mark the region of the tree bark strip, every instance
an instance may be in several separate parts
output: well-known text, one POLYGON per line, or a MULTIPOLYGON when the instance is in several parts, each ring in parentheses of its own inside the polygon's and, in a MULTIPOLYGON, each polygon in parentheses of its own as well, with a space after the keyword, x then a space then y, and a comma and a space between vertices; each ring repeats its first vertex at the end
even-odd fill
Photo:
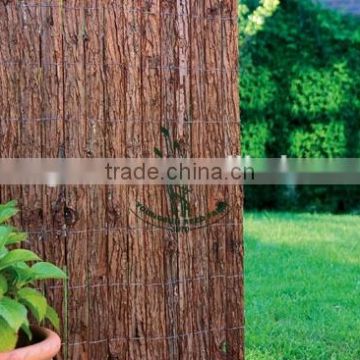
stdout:
MULTIPOLYGON (((230 358, 239 359, 244 359, 244 345, 243 284, 243 188, 239 186, 229 186, 227 190, 230 204, 232 209, 227 219, 226 234, 226 271, 227 275, 226 288, 226 307, 227 349, 230 358)), ((224 108, 224 116, 226 123, 226 137, 229 154, 236 155, 240 155, 239 111, 239 102, 237 82, 238 80, 238 52, 237 33, 233 30, 236 29, 237 1, 233 0, 225 0, 223 7, 222 37, 223 45, 223 66, 227 70, 223 72, 223 83, 224 97, 226 100, 224 108)))
MULTIPOLYGON (((106 359, 108 351, 108 342, 106 337, 108 326, 108 293, 104 290, 108 285, 108 246, 106 230, 106 187, 96 185, 87 187, 87 200, 88 212, 87 216, 88 238, 87 251, 88 255, 89 309, 89 318, 96 326, 89 324, 89 359, 106 359)), ((104 11, 102 1, 93 0, 86 3, 88 8, 85 12, 85 86, 86 116, 86 156, 92 158, 105 158, 106 129, 104 113, 105 108, 104 97, 105 66, 104 61, 104 11)), ((106 169, 98 169, 99 172, 106 169)))
MULTIPOLYGON (((41 29, 41 9, 21 7, 19 10, 20 14, 20 28, 18 29, 22 34, 21 41, 19 44, 21 51, 22 67, 20 71, 20 104, 21 118, 27 121, 20 121, 20 133, 19 156, 22 158, 33 157, 37 158, 41 157, 42 153, 41 128, 42 124, 42 72, 40 47, 41 49, 41 38, 39 35, 39 29, 41 29)), ((22 245, 30 248, 38 254, 40 258, 43 258, 44 250, 43 252, 44 236, 39 232, 43 226, 43 185, 24 185, 22 188, 22 201, 21 205, 22 227, 29 231, 28 243, 22 245)), ((43 283, 39 287, 44 288, 43 283)))
MULTIPOLYGON (((64 143, 63 120, 64 116, 63 91, 63 55, 62 48, 63 16, 61 7, 41 7, 41 28, 40 39, 41 45, 40 50, 42 74, 41 91, 42 108, 41 113, 41 136, 42 148, 41 157, 48 158, 64 157, 64 143)), ((44 245, 44 256, 46 260, 66 270, 66 238, 63 230, 64 226, 65 186, 44 186, 43 193, 43 227, 42 238, 44 245)), ((61 337, 65 343, 67 339, 66 303, 65 292, 63 281, 48 281, 45 289, 50 303, 60 315, 61 323, 61 337)), ((66 359, 66 345, 60 354, 58 359, 66 359)), ((47 0, 47 4, 51 5, 51 0, 47 0)))
MULTIPOLYGON (((161 116, 161 73, 160 66, 161 42, 160 1, 156 0, 151 3, 144 3, 142 21, 141 63, 142 75, 142 124, 143 130, 142 155, 145 159, 155 157, 154 147, 161 148, 160 120, 161 116)), ((165 242, 163 229, 143 224, 143 239, 146 250, 146 290, 145 294, 146 314, 146 333, 148 338, 147 345, 147 359, 168 359, 166 343, 165 312, 165 289, 163 285, 166 280, 164 274, 164 248, 165 242)), ((161 214, 162 208, 163 186, 148 186, 143 187, 144 199, 144 204, 149 207, 157 214, 161 214)))
MULTIPOLYGON (((126 93, 125 97, 126 105, 126 149, 125 156, 132 158, 141 158, 142 154, 143 132, 141 118, 142 118, 141 101, 142 89, 141 52, 142 46, 141 25, 142 11, 140 2, 136 1, 126 0, 123 5, 125 22, 124 26, 125 36, 125 67, 126 71, 125 76, 126 81, 125 85, 126 93)), ((146 278, 146 246, 143 235, 143 223, 132 212, 128 212, 128 242, 129 246, 128 250, 129 272, 129 304, 128 310, 129 322, 129 359, 147 359, 146 338, 147 334, 146 325, 146 289, 144 285, 146 278)), ((129 209, 134 209, 137 201, 143 202, 143 191, 142 187, 136 186, 128 186, 128 203, 129 209)))
MULTIPOLYGON (((127 196, 127 186, 109 185, 107 189, 107 216, 108 238, 108 281, 109 285, 108 292, 109 321, 108 325, 109 355, 111 359, 129 359, 129 343, 127 339, 129 335, 128 309, 129 303, 129 269, 128 254, 129 248, 127 219, 129 206, 127 196)), ((105 31, 104 35, 105 87, 106 148, 106 156, 110 158, 125 157, 126 153, 126 96, 125 43, 125 23, 124 8, 115 5, 109 0, 104 5, 104 13, 105 31)))
MULTIPOLYGON (((21 26, 21 17, 19 12, 14 7, 5 5, 1 2, 0 7, 0 25, 0 46, 1 62, 0 66, 1 84, 0 133, 1 137, 0 146, 0 156, 5 157, 16 158, 20 157, 20 144, 21 138, 20 134, 21 118, 21 99, 20 92, 21 62, 22 58, 21 47, 22 35, 18 30, 21 26)), ((12 199, 16 199, 20 208, 22 204, 21 198, 22 190, 21 186, 15 185, 11 186, 5 185, 1 185, 1 199, 4 203, 12 199)), ((16 226, 21 226, 21 213, 14 218, 13 223, 16 226)))
MULTIPOLYGON (((161 125, 170 132, 171 137, 177 136, 177 121, 176 92, 178 88, 177 77, 177 44, 176 21, 177 5, 175 1, 171 2, 161 1, 160 6, 160 14, 161 30, 160 37, 161 41, 160 48, 161 52, 160 57, 161 79, 161 125)), ((178 336, 180 330, 179 323, 179 294, 178 243, 178 235, 168 230, 164 232, 164 276, 166 280, 165 293, 165 315, 168 358, 171 360, 180 358, 179 342, 181 341, 178 336)), ((163 211, 167 216, 171 215, 169 196, 167 194, 162 200, 162 207, 163 211)), ((168 151, 165 138, 162 136, 162 149, 168 156, 168 151)))
MULTIPOLYGON (((18 26, 15 31, 21 34, 12 45, 13 49, 9 51, 18 53, 14 62, 12 57, 3 63, 2 66, 11 67, 18 71, 19 77, 13 82, 14 90, 17 94, 17 103, 14 107, 18 109, 18 117, 11 117, 4 121, 9 123, 11 129, 14 126, 17 130, 17 139, 8 138, 10 142, 9 146, 13 140, 17 141, 17 149, 15 157, 41 157, 41 79, 41 73, 39 53, 40 43, 37 29, 40 25, 39 20, 40 9, 31 9, 21 8, 18 12, 16 21, 18 26), (38 119, 35 121, 27 121, 30 119, 38 119)), ((42 228, 42 186, 34 186, 26 185, 21 188, 17 186, 12 186, 8 188, 9 192, 4 194, 4 201, 19 197, 17 192, 19 191, 22 195, 18 205, 21 210, 21 223, 30 233, 42 228)), ((29 235, 28 242, 22 245, 26 247, 32 247, 41 257, 43 254, 43 243, 41 234, 29 235)), ((9 24, 10 28, 14 24, 9 24)), ((8 129, 3 129, 7 132, 8 129)))
MULTIPOLYGON (((206 59, 206 38, 211 35, 206 33, 205 22, 206 9, 205 2, 192 2, 191 17, 191 97, 192 122, 191 147, 193 157, 207 157, 208 144, 207 140, 208 132, 207 127, 204 123, 207 119, 207 105, 206 92, 207 88, 206 77, 207 73, 204 71, 206 59)), ((192 296, 193 308, 192 312, 193 322, 193 331, 195 334, 193 337, 193 351, 190 355, 195 359, 204 359, 210 357, 209 348, 209 303, 208 294, 209 290, 208 283, 209 270, 208 266, 209 258, 207 228, 203 227, 196 230, 191 234, 193 245, 193 277, 196 278, 192 283, 192 296)), ((207 190, 205 186, 198 185, 193 187, 195 206, 194 212, 197 216, 206 214, 208 210, 207 190)))
MULTIPOLYGON (((68 330, 68 335, 71 340, 69 345, 68 354, 69 359, 89 359, 89 326, 98 326, 98 324, 89 324, 89 289, 88 276, 89 272, 88 261, 88 244, 87 217, 89 213, 86 186, 67 186, 66 191, 66 204, 64 212, 67 240, 67 267, 69 275, 68 330)), ((84 5, 83 1, 72 0, 66 2, 64 8, 64 29, 63 40, 64 62, 64 115, 65 125, 64 129, 65 143, 65 157, 86 157, 87 136, 85 79, 86 74, 85 65, 85 43, 87 38, 84 5)))
MULTIPOLYGON (((192 255, 191 256, 192 262, 190 272, 192 280, 189 284, 192 306, 191 304, 192 332, 194 334, 187 338, 192 343, 190 349, 184 348, 188 358, 204 359, 209 355, 208 348, 204 347, 208 339, 208 298, 207 294, 208 262, 207 233, 206 228, 200 228, 190 233, 192 255)), ((205 79, 199 67, 203 66, 205 59, 204 47, 205 35, 205 19, 204 21, 205 6, 204 2, 191 1, 190 24, 190 38, 191 43, 190 52, 191 65, 190 70, 190 87, 191 100, 190 104, 191 136, 191 157, 200 157, 204 155, 205 146, 203 129, 200 124, 205 120, 205 100, 204 96, 205 86, 205 79)), ((207 210, 206 188, 202 186, 198 185, 192 187, 191 199, 192 207, 192 216, 196 216, 203 215, 207 210)))
MULTIPOLYGON (((206 4, 205 17, 206 15, 205 31, 208 35, 205 39, 205 62, 204 66, 206 81, 205 80, 206 113, 204 123, 208 131, 207 142, 208 156, 216 158, 223 158, 228 155, 227 145, 225 141, 224 124, 225 124, 223 106, 227 99, 223 96, 222 79, 222 75, 225 70, 223 67, 222 56, 224 44, 221 36, 222 12, 222 2, 215 0, 208 0, 206 4)), ((207 238, 208 236, 209 266, 209 320, 209 352, 213 355, 215 359, 221 359, 227 355, 225 330, 226 326, 226 307, 225 288, 226 282, 225 275, 225 242, 224 235, 225 231, 224 220, 222 219, 216 223, 208 227, 207 238)), ((226 186, 207 186, 208 212, 217 208, 219 202, 224 202, 230 205, 226 196, 226 186)))
MULTIPOLYGON (((176 25, 175 30, 177 35, 176 62, 177 69, 176 74, 177 83, 176 96, 176 116, 174 117, 176 138, 184 147, 182 150, 183 156, 192 157, 191 136, 192 107, 191 100, 191 80, 189 75, 192 73, 191 62, 191 47, 192 43, 191 34, 192 25, 191 20, 191 2, 176 1, 176 25)), ((194 333, 196 327, 193 322, 194 314, 196 310, 196 301, 194 304, 194 283, 198 281, 197 277, 194 273, 193 267, 196 262, 194 255, 194 233, 179 232, 177 235, 178 247, 179 309, 179 352, 180 358, 189 359, 196 358, 196 353, 202 350, 196 348, 196 341, 194 333)), ((189 209, 187 216, 195 216, 194 207, 190 205, 196 203, 196 188, 193 192, 188 193, 189 209)))

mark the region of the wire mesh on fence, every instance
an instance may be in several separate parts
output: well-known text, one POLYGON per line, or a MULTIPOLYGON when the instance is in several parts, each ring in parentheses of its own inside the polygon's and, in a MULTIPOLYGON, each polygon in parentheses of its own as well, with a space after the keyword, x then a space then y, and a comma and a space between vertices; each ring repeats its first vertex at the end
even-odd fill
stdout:
MULTIPOLYGON (((67 0, 29 1, 0 2, 0 115, 1 157, 116 157, 122 154, 132 157, 153 153, 155 147, 166 148, 160 126, 167 126, 172 135, 188 145, 190 151, 200 158, 238 153, 239 125, 237 30, 237 4, 236 0, 210 1, 96 1, 67 0)), ((26 247, 37 251, 41 257, 67 269, 69 278, 65 284, 53 283, 46 285, 44 289, 62 318, 63 349, 58 359, 82 359, 103 360, 108 358, 145 359, 178 359, 182 356, 203 359, 225 357, 223 347, 233 359, 243 359, 241 190, 206 188, 201 190, 201 201, 194 202, 193 207, 205 211, 225 195, 236 202, 235 210, 223 221, 193 231, 191 235, 171 233, 167 230, 138 224, 125 212, 140 194, 160 212, 168 206, 166 194, 150 188, 146 190, 113 186, 111 194, 104 187, 69 186, 65 187, 1 186, 0 190, 1 203, 12 198, 19 199, 24 210, 17 219, 17 225, 30 232, 26 247), (66 211, 69 207, 77 214, 73 226, 68 224, 66 211), (122 223, 112 209, 122 214, 122 223)))

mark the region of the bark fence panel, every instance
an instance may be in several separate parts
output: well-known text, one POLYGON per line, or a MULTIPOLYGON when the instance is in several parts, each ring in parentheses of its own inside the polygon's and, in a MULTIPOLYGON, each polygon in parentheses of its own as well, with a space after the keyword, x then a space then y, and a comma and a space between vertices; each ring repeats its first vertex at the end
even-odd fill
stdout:
MULTIPOLYGON (((0 1, 0 157, 112 157, 146 158, 155 156, 155 147, 165 153, 171 150, 169 140, 181 144, 181 156, 204 157, 221 157, 239 154, 239 104, 237 84, 237 0, 203 0, 199 1, 91 0, 36 0, 13 1, 0 1)), ((65 284, 54 281, 47 283, 44 289, 62 317, 62 351, 57 358, 98 360, 111 359, 243 359, 242 270, 242 188, 233 186, 196 186, 188 193, 185 188, 166 189, 162 186, 0 186, 1 202, 16 198, 22 211, 15 221, 30 232, 27 246, 37 251, 45 258, 68 270, 69 278, 65 284), (227 199, 230 210, 219 222, 186 233, 174 232, 145 223, 131 211, 140 200, 156 213, 168 216, 185 211, 181 204, 174 208, 168 199, 169 190, 186 199, 186 212, 205 213, 227 199)))

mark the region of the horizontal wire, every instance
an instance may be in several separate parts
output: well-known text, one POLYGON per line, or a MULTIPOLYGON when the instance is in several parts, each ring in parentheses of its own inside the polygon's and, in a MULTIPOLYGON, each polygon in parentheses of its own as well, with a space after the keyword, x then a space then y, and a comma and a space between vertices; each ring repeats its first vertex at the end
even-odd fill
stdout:
POLYGON ((63 120, 63 117, 61 116, 56 117, 54 116, 44 116, 46 117, 36 118, 26 118, 18 117, 20 118, 1 119, 0 117, 0 122, 19 122, 23 123, 28 122, 48 122, 52 121, 63 120))
MULTIPOLYGON (((157 231, 162 231, 168 229, 160 228, 151 225, 147 225, 149 226, 131 227, 127 226, 115 228, 109 227, 86 229, 80 229, 78 230, 66 228, 50 229, 26 230, 22 230, 29 235, 44 235, 53 233, 57 233, 59 235, 63 234, 64 236, 68 236, 72 234, 93 233, 102 232, 106 232, 129 231, 129 232, 134 231, 148 230, 157 231)), ((214 227, 239 226, 239 223, 212 223, 205 226, 208 227, 214 227)), ((32 240, 28 240, 29 243, 32 240)))
POLYGON ((107 339, 106 338, 98 340, 83 341, 79 342, 67 343, 62 343, 62 345, 68 346, 91 345, 97 344, 105 342, 126 341, 138 341, 142 340, 147 341, 153 341, 174 340, 179 338, 197 336, 209 333, 224 332, 244 330, 244 326, 235 326, 237 327, 206 329, 188 333, 182 333, 175 335, 168 336, 164 336, 146 337, 147 336, 139 337, 119 337, 107 339))
POLYGON ((237 21, 239 16, 224 16, 220 14, 214 15, 199 15, 184 13, 164 11, 165 12, 154 12, 141 9, 131 8, 133 9, 125 9, 122 5, 111 4, 107 6, 93 7, 76 7, 64 5, 57 5, 51 4, 39 3, 37 4, 17 4, 16 6, 21 8, 57 8, 67 10, 76 10, 93 11, 97 11, 109 9, 120 9, 123 13, 127 13, 132 14, 137 13, 147 15, 171 17, 176 18, 183 17, 191 19, 196 19, 228 21, 237 21))
MULTIPOLYGON (((179 123, 179 120, 167 120, 163 119, 162 121, 157 120, 135 119, 99 119, 87 118, 86 120, 90 122, 103 122, 108 124, 125 123, 148 123, 152 124, 171 123, 175 123, 173 124, 179 123)), ((60 117, 53 117, 33 118, 35 119, 27 118, 20 118, 22 117, 17 118, 3 119, 0 118, 0 122, 6 122, 33 123, 37 122, 41 123, 41 122, 66 121, 63 117, 59 116, 60 117)), ((192 124, 217 124, 221 125, 232 124, 240 124, 240 121, 223 119, 224 120, 184 120, 183 125, 192 124)))
MULTIPOLYGON (((180 70, 181 71, 186 71, 190 74, 198 73, 211 72, 238 73, 238 67, 230 68, 224 66, 224 67, 207 68, 206 66, 195 66, 197 67, 185 66, 172 65, 164 66, 151 66, 145 65, 142 67, 138 67, 128 66, 122 63, 104 63, 86 62, 85 64, 88 66, 101 66, 108 67, 117 66, 125 70, 153 70, 168 71, 168 72, 180 70)), ((67 62, 67 61, 56 63, 47 63, 27 62, 12 60, 7 61, 1 61, 0 65, 5 67, 8 66, 26 66, 39 68, 48 67, 68 66, 83 65, 83 63, 77 62, 67 62)))
MULTIPOLYGON (((151 283, 141 282, 123 282, 107 283, 87 284, 83 284, 67 286, 66 289, 68 290, 85 289, 91 289, 104 287, 108 288, 115 287, 170 287, 174 285, 183 284, 200 281, 208 282, 209 280, 218 279, 232 279, 243 278, 243 274, 231 274, 227 275, 223 274, 213 275, 207 275, 199 276, 192 278, 187 278, 172 280, 164 282, 155 282, 151 283)), ((47 289, 54 290, 63 289, 66 287, 61 285, 49 285, 44 287, 47 289)))

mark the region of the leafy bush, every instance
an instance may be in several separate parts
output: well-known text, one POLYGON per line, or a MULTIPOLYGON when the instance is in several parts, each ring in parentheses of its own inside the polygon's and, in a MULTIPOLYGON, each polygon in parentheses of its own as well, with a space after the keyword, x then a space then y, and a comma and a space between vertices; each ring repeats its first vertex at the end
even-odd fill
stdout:
POLYGON ((245 155, 250 155, 256 158, 261 158, 266 156, 266 144, 269 138, 270 132, 267 123, 263 121, 257 121, 259 122, 250 123, 245 126, 242 130, 243 141, 242 142, 242 153, 245 155))
POLYGON ((327 125, 323 124, 311 124, 310 132, 303 129, 295 130, 290 138, 290 154, 292 157, 303 158, 315 158, 328 157, 332 158, 339 157, 344 157, 346 152, 346 142, 345 127, 343 123, 333 122, 327 125))
POLYGON ((240 86, 246 89, 251 89, 251 92, 242 91, 241 105, 247 112, 251 111, 258 115, 263 114, 272 104, 276 98, 276 82, 272 78, 271 72, 268 68, 259 66, 257 67, 252 64, 246 67, 246 73, 241 70, 241 74, 240 76, 241 82, 240 86))
POLYGON ((238 8, 239 20, 239 25, 240 33, 239 40, 241 45, 248 37, 250 37, 254 35, 263 28, 266 18, 270 17, 274 12, 278 6, 281 0, 260 0, 258 6, 251 13, 250 8, 252 4, 251 0, 249 6, 241 1, 238 8))
MULTIPOLYGON (((258 6, 262 6, 263 2, 254 0, 241 0, 240 27, 240 84, 242 143, 243 154, 255 157, 261 154, 268 157, 279 157, 283 154, 295 157, 360 157, 360 29, 357 18, 345 15, 320 7, 309 0, 283 0, 263 17, 255 31, 250 31, 247 22, 252 18, 248 15, 258 6)), ((351 188, 351 194, 343 187, 338 187, 339 191, 327 191, 327 187, 300 187, 289 193, 286 187, 262 191, 257 187, 246 188, 247 207, 264 207, 279 208, 287 202, 300 207, 304 202, 315 209, 328 210, 339 208, 347 210, 354 209, 354 202, 349 200, 344 203, 343 197, 360 198, 360 189, 351 188), (268 194, 273 194, 272 202, 268 194), (327 208, 323 204, 330 204, 327 208)))
MULTIPOLYGON (((338 122, 346 126, 346 156, 359 156, 360 108, 360 33, 357 20, 316 7, 311 1, 297 0, 283 0, 273 16, 266 19, 255 36, 249 36, 241 43, 240 74, 241 119, 244 130, 247 125, 260 120, 266 122, 270 130, 267 156, 276 157, 290 152, 293 131, 301 129, 307 131, 311 130, 311 124, 321 123, 328 125, 338 122)), ((254 0, 241 0, 241 5, 254 6, 254 0)), ((240 30, 245 33, 245 23, 240 30)), ((247 141, 244 135, 242 141, 247 141)), ((319 138, 319 143, 324 140, 319 138)))
POLYGON ((335 64, 330 68, 321 69, 311 68, 304 68, 296 72, 300 74, 291 80, 290 89, 290 100, 292 113, 296 116, 303 116, 311 119, 326 116, 331 117, 332 114, 337 114, 348 105, 351 86, 350 72, 347 67, 346 63, 335 64))
POLYGON ((59 319, 57 314, 53 308, 48 304, 45 297, 35 286, 35 282, 39 280, 52 279, 65 279, 65 273, 53 264, 46 262, 42 262, 40 258, 34 253, 28 250, 17 248, 13 249, 14 245, 24 241, 27 237, 26 233, 19 231, 6 223, 17 213, 16 203, 12 201, 0 206, 0 340, 0 352, 14 349, 18 340, 19 330, 23 331, 31 341, 32 334, 29 322, 29 316, 31 313, 37 322, 42 323, 46 318, 57 330, 59 327, 59 319))

